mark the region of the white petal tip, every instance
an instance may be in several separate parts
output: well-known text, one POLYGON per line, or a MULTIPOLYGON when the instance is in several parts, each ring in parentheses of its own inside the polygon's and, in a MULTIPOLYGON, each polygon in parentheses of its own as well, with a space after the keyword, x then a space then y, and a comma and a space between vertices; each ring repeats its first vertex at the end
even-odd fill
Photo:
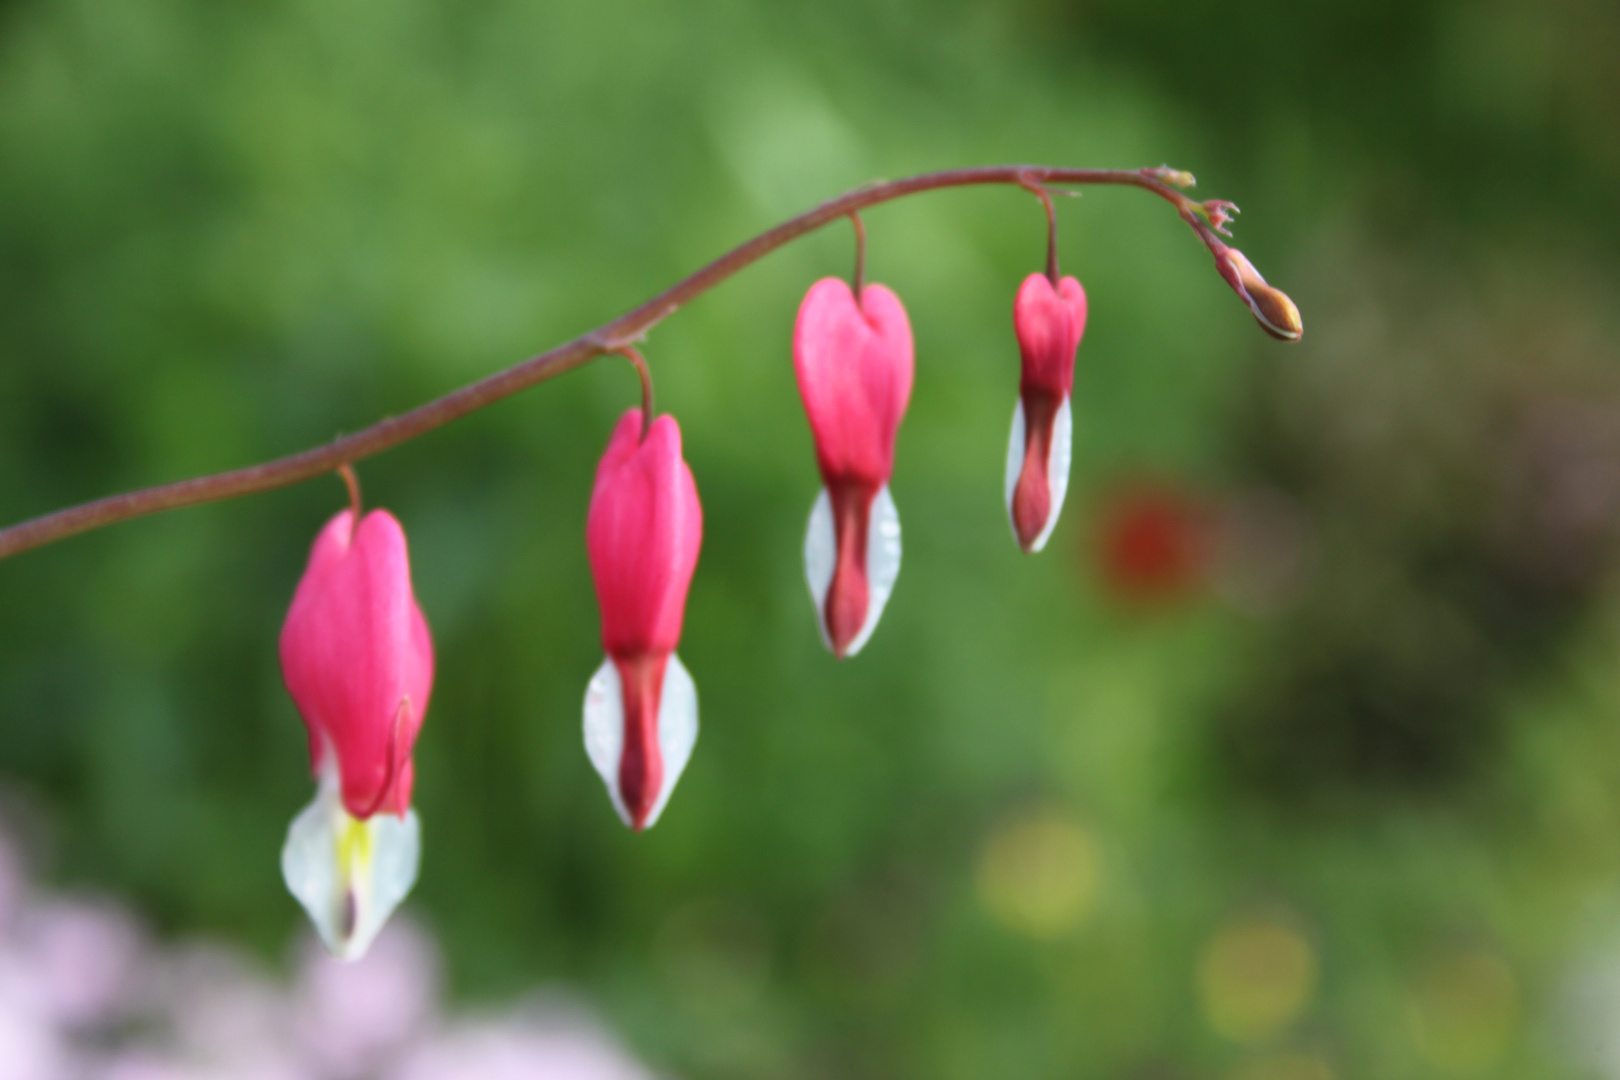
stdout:
MULTIPOLYGON (((871 636, 892 593, 900 565, 902 552, 900 522, 888 485, 884 484, 875 496, 868 520, 866 563, 868 602, 865 618, 860 630, 841 654, 841 658, 853 657, 862 649, 871 636)), ((826 622, 826 600, 834 573, 837 555, 836 531, 829 494, 823 486, 814 503, 806 535, 804 551, 806 576, 815 607, 818 628, 825 646, 837 656, 826 622)))
POLYGON ((1017 400, 1009 441, 1004 484, 1004 498, 1009 522, 1015 539, 1026 553, 1034 554, 1043 550, 1056 526, 1067 493, 1072 455, 1072 412, 1069 398, 1065 397, 1054 418, 1054 428, 1047 464, 1047 480, 1050 499, 1047 517, 1043 527, 1031 544, 1024 545, 1014 520, 1013 501, 1025 457, 1026 423, 1022 399, 1017 400))
MULTIPOLYGON (((636 826, 623 798, 620 780, 620 766, 624 744, 623 692, 617 667, 609 657, 597 670, 587 687, 584 708, 584 739, 588 758, 606 785, 614 808, 623 823, 632 829, 636 826)), ((663 768, 659 792, 640 829, 650 828, 661 816, 675 785, 690 759, 698 733, 698 711, 695 684, 676 654, 669 655, 660 694, 658 718, 658 746, 663 768)))
POLYGON ((828 491, 823 486, 814 501, 804 542, 804 558, 806 579, 814 604, 818 629, 825 647, 830 651, 834 651, 825 616, 826 599, 836 565, 836 534, 828 491))
POLYGON ((292 821, 282 853, 282 872, 288 888, 307 913, 327 950, 340 960, 360 960, 388 918, 413 887, 418 873, 420 856, 420 824, 414 809, 402 818, 382 812, 360 822, 345 811, 335 778, 324 778, 314 800, 292 821))

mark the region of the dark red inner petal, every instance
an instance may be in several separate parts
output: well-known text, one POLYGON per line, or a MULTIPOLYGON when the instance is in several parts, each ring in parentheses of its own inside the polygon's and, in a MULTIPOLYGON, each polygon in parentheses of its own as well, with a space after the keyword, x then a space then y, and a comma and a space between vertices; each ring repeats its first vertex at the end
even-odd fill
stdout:
POLYGON ((668 654, 644 654, 613 657, 620 678, 623 708, 624 737, 619 767, 619 783, 621 798, 635 830, 643 829, 656 802, 662 785, 663 765, 658 736, 658 717, 668 654))
POLYGON ((1011 516, 1020 544, 1026 551, 1031 549, 1045 527, 1051 512, 1051 496, 1048 469, 1056 415, 1061 404, 1060 397, 1031 390, 1022 395, 1025 424, 1025 452, 1022 468, 1013 493, 1011 516))
POLYGON ((857 481, 840 481, 827 484, 833 515, 837 549, 835 569, 824 603, 825 622, 835 655, 842 658, 865 624, 869 603, 869 585, 866 572, 869 518, 872 504, 878 490, 877 486, 857 481))

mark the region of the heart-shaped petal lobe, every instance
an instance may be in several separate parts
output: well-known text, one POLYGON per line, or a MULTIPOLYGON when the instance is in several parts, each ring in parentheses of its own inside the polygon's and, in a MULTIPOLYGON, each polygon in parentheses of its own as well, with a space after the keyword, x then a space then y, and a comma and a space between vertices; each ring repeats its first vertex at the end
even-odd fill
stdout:
POLYGON ((414 597, 404 534, 397 520, 385 510, 371 511, 356 526, 353 511, 344 510, 331 519, 316 539, 281 632, 280 652, 284 681, 307 728, 314 772, 321 774, 328 749, 335 756, 343 801, 351 816, 364 820, 379 811, 402 815, 410 804, 410 754, 430 699, 435 657, 428 628, 414 597))
POLYGON ((826 278, 813 285, 801 304, 794 333, 795 372, 812 432, 820 470, 825 481, 847 480, 882 485, 892 473, 895 438, 910 398, 914 367, 912 334, 905 310, 893 292, 878 283, 864 287, 859 307, 847 283, 838 278, 826 278))
POLYGON ((603 646, 610 655, 671 652, 679 642, 686 598, 702 541, 702 511, 692 473, 683 459, 680 428, 672 415, 658 416, 643 441, 641 409, 630 409, 622 416, 599 465, 587 520, 587 546, 601 614, 603 646))

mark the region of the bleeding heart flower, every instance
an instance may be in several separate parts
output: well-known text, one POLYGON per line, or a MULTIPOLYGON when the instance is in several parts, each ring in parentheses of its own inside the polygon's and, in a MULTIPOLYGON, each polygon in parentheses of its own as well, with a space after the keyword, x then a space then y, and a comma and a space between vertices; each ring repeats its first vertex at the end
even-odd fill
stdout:
POLYGON ((613 804, 626 824, 638 831, 655 824, 692 752, 698 729, 696 692, 692 679, 674 652, 680 637, 686 598, 702 541, 702 513, 693 476, 682 456, 680 427, 671 415, 659 416, 642 439, 642 410, 633 407, 621 417, 599 466, 587 520, 587 546, 601 614, 603 645, 608 657, 588 684, 584 710, 584 735, 588 756, 608 787, 613 804))
POLYGON ((1024 280, 1015 300, 1014 325, 1022 360, 1019 400, 1015 408, 1005 474, 1005 495, 1013 531, 1024 551, 1039 552, 1050 537, 1065 498, 1070 468, 1072 435, 1071 396, 1075 358, 1086 321, 1087 299, 1077 279, 1063 276, 1055 289, 1045 274, 1033 273, 1024 280))
POLYGON ((411 751, 429 702, 435 661, 428 628, 413 595, 405 538, 398 521, 386 511, 372 511, 356 524, 356 511, 344 510, 329 521, 318 536, 281 633, 280 651, 284 680, 308 730, 312 763, 319 782, 317 796, 292 823, 282 855, 283 874, 290 890, 307 911, 328 949, 342 959, 359 959, 389 915, 414 885, 419 861, 419 822, 410 804, 413 776, 411 751))
POLYGON ((889 487, 896 435, 908 403, 913 379, 913 340, 905 309, 892 291, 879 284, 864 287, 858 306, 850 287, 839 278, 825 278, 811 286, 799 310, 793 343, 796 372, 824 485, 814 505, 805 542, 806 573, 824 641, 839 658, 855 655, 869 638, 893 588, 901 558, 900 525, 889 487))

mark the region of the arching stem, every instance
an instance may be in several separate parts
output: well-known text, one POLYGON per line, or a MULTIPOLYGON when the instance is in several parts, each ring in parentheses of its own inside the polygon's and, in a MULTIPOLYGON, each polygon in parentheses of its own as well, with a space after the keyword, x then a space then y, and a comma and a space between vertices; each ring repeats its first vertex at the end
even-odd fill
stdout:
POLYGON ((1204 205, 1188 198, 1160 177, 1184 175, 1163 169, 1121 170, 1069 169, 1026 165, 949 170, 865 186, 823 203, 746 242, 632 310, 586 334, 415 408, 318 447, 252 466, 123 493, 49 513, 0 530, 0 560, 93 529, 153 513, 267 491, 304 481, 392 448, 643 337, 655 325, 684 305, 785 244, 859 210, 926 191, 974 185, 1123 185, 1141 188, 1167 201, 1217 254, 1219 241, 1204 220, 1204 205))

